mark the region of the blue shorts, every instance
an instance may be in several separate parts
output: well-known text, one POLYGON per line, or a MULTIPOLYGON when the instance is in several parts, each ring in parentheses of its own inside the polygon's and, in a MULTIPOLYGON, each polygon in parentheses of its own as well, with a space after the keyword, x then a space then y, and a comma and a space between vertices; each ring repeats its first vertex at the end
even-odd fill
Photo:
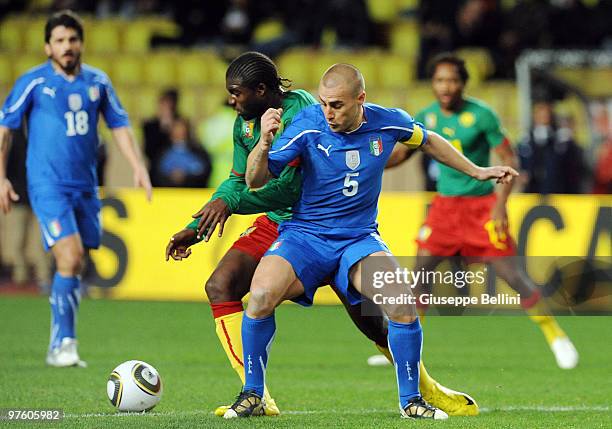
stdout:
POLYGON ((351 305, 359 304, 363 299, 361 294, 349 284, 349 271, 353 265, 371 254, 382 251, 391 253, 376 231, 354 234, 349 237, 341 235, 334 235, 333 232, 322 234, 300 228, 281 225, 279 237, 271 246, 264 256, 275 255, 280 256, 289 262, 305 289, 305 293, 293 300, 303 306, 311 306, 316 290, 331 280, 336 287, 347 299, 351 305))
POLYGON ((28 188, 30 201, 33 210, 38 219, 41 230, 43 244, 47 252, 59 239, 75 234, 79 234, 85 248, 99 248, 102 234, 100 216, 101 203, 95 191, 87 191, 47 186, 41 187, 28 188))

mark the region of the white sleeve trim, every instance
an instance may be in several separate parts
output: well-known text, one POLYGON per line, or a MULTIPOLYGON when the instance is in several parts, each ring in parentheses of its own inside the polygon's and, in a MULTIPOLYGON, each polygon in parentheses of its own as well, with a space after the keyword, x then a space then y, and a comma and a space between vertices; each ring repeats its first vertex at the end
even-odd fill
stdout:
POLYGON ((12 113, 19 109, 24 102, 31 91, 38 85, 45 81, 45 77, 41 77, 34 79, 30 82, 21 95, 17 101, 11 106, 6 109, 6 113, 12 113))
POLYGON ((413 132, 414 131, 413 128, 409 128, 396 126, 385 126, 387 127, 382 127, 381 130, 390 129, 396 129, 405 131, 409 132, 413 132))
POLYGON ((277 150, 271 151, 268 153, 271 154, 276 153, 284 150, 290 146, 297 140, 304 135, 310 133, 321 133, 321 131, 317 130, 309 129, 311 130, 305 130, 301 132, 294 137, 287 143, 283 146, 277 150))

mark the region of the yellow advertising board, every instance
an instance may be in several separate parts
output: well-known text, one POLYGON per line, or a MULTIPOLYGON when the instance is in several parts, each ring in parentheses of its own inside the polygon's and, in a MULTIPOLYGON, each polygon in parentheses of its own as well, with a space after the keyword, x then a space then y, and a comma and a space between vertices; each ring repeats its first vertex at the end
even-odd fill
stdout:
MULTIPOLYGON (((119 299, 152 300, 205 300, 204 285, 219 260, 240 234, 248 228, 257 216, 233 215, 227 222, 223 238, 213 237, 210 242, 194 245, 192 256, 182 261, 164 261, 164 251, 170 237, 190 221, 190 216, 210 198, 212 192, 208 190, 156 189, 151 203, 147 203, 141 190, 125 189, 103 195, 103 223, 104 231, 102 248, 92 253, 95 275, 93 294, 119 299)), ((510 226, 520 251, 529 256, 585 256, 612 257, 612 196, 547 196, 517 194, 512 196, 509 205, 510 226)), ((381 235, 395 255, 411 256, 416 254, 415 237, 424 219, 426 208, 433 195, 425 193, 384 193, 380 198, 378 219, 381 235)), ((336 304, 338 300, 329 288, 321 288, 314 302, 322 304, 336 304)))

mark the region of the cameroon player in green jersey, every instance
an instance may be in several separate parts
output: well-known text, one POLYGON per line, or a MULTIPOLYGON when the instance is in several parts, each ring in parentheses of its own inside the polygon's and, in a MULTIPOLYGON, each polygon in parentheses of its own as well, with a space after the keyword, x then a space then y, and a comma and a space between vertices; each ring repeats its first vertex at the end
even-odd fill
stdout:
MULTIPOLYGON (((440 172, 437 183, 438 194, 434 199, 416 240, 418 245, 417 267, 434 268, 443 258, 457 255, 488 261, 499 276, 521 295, 521 304, 530 317, 542 330, 559 366, 565 369, 574 368, 578 362, 578 353, 570 340, 551 315, 541 298, 540 293, 530 278, 517 264, 515 243, 508 231, 507 199, 512 189, 512 184, 499 186, 501 192, 495 193, 492 183, 478 181, 466 175, 440 164, 440 172)), ((429 129, 443 135, 461 152, 478 166, 489 166, 490 155, 493 151, 503 164, 516 167, 517 163, 513 150, 496 114, 483 102, 463 95, 469 76, 463 60, 451 54, 442 54, 433 59, 430 68, 430 73, 433 91, 437 100, 414 117, 429 129)), ((395 166, 408 159, 412 153, 397 144, 396 150, 386 167, 395 166)))
MULTIPOLYGON (((263 54, 248 52, 238 57, 229 65, 226 75, 226 86, 229 93, 229 103, 237 112, 234 128, 234 153, 233 166, 228 179, 221 184, 207 204, 193 216, 194 220, 184 229, 173 235, 166 249, 166 259, 180 260, 189 257, 192 245, 202 240, 209 241, 218 225, 218 236, 222 236, 224 224, 231 214, 268 213, 257 218, 252 226, 247 229, 223 257, 207 282, 205 288, 215 320, 217 334, 233 368, 244 384, 244 369, 242 351, 241 327, 243 315, 242 299, 249 290, 252 277, 261 258, 278 236, 278 225, 291 216, 290 208, 299 198, 301 190, 301 177, 299 171, 299 159, 292 162, 277 179, 273 179, 260 189, 249 190, 244 179, 247 157, 259 140, 261 115, 269 108, 283 108, 281 128, 289 125, 294 115, 303 108, 316 102, 308 92, 301 90, 286 90, 286 81, 280 78, 273 62, 263 54)), ((476 415, 479 407, 469 395, 446 388, 430 377, 421 362, 420 390, 426 401, 452 415, 476 415)), ((387 331, 382 313, 377 317, 363 317, 359 305, 351 306, 343 300, 342 294, 338 294, 355 324, 384 353, 390 357, 387 345, 387 331)), ((264 395, 264 409, 266 416, 279 414, 278 408, 266 389, 264 395)), ((229 407, 221 406, 214 412, 221 417, 229 407)))

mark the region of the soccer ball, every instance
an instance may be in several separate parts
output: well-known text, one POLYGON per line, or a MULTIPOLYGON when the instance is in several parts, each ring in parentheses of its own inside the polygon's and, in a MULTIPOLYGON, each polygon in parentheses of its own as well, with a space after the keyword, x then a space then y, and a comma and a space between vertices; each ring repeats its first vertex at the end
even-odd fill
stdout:
POLYGON ((119 365, 111 373, 107 383, 107 395, 111 403, 120 411, 135 412, 149 411, 158 404, 161 398, 163 390, 162 382, 158 372, 154 367, 142 361, 136 360, 130 360, 119 365))

